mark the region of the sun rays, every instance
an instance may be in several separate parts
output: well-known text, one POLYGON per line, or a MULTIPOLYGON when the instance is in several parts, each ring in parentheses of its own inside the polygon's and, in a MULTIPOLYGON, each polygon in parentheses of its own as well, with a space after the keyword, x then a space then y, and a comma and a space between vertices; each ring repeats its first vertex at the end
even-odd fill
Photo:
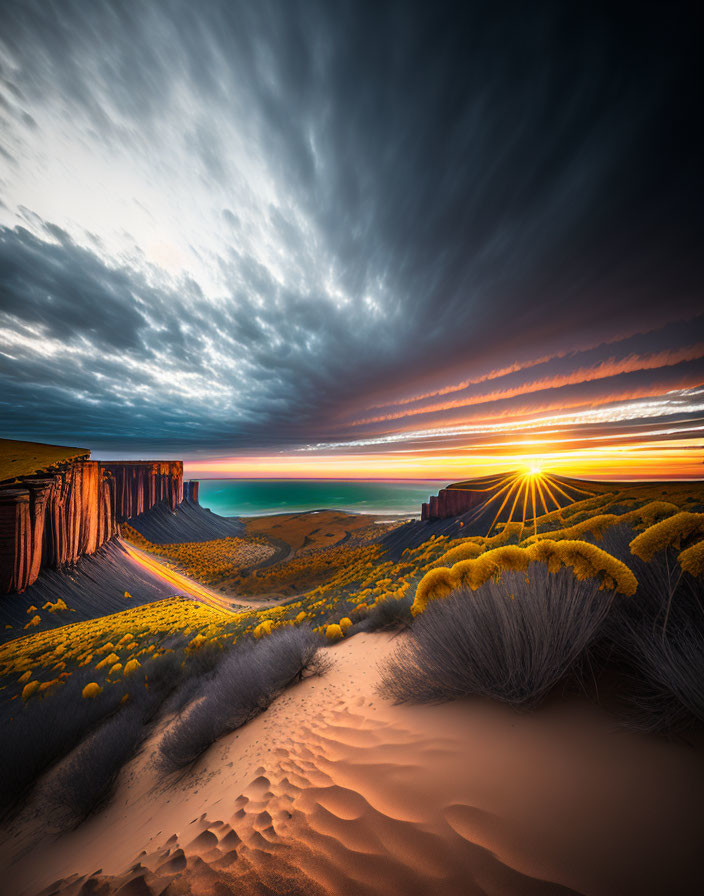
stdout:
MULTIPOLYGON (((531 461, 526 469, 491 477, 478 481, 472 491, 486 492, 486 497, 472 514, 467 522, 471 524, 492 517, 485 536, 489 537, 497 524, 520 523, 519 542, 527 526, 537 533, 536 522, 539 516, 562 509, 580 499, 596 493, 585 487, 586 483, 576 485, 573 481, 543 471, 539 462, 531 461)), ((463 484, 456 486, 462 488, 463 484)))

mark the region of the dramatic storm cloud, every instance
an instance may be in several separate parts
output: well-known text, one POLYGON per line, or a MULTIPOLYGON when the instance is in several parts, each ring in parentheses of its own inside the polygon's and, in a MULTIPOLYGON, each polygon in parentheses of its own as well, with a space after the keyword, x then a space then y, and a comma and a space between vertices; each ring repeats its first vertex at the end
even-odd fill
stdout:
POLYGON ((577 448, 661 445, 691 451, 704 420, 704 351, 700 111, 695 22, 668 7, 631 16, 576 14, 568 4, 372 4, 328 2, 64 2, 51 5, 39 0, 0 7, 0 407, 2 435, 86 445, 106 453, 158 453, 191 458, 373 456, 419 458, 546 450, 557 441, 577 448), (535 436, 535 446, 521 448, 515 434, 535 436))

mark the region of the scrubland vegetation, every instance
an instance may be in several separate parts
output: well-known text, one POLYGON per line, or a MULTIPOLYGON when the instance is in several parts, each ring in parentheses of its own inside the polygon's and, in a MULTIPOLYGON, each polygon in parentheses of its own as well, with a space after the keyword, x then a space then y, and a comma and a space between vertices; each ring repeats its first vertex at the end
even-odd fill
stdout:
MULTIPOLYGON (((704 513, 682 511, 670 502, 648 501, 629 511, 583 517, 584 513, 618 500, 613 496, 600 496, 538 519, 533 534, 518 544, 495 545, 496 539, 467 538, 443 554, 417 585, 411 612, 416 618, 407 640, 399 647, 383 674, 382 691, 396 700, 426 702, 465 696, 485 696, 518 706, 533 706, 559 685, 589 690, 595 679, 607 672, 618 676, 619 686, 613 708, 628 725, 642 730, 670 732, 704 723, 704 567, 699 560, 704 552, 704 513)), ((497 540, 504 542, 518 538, 523 527, 509 522, 497 540)), ((698 496, 687 495, 684 503, 697 504, 698 496)))
POLYGON ((293 552, 313 550, 323 547, 331 547, 343 541, 352 541, 356 543, 366 540, 377 538, 385 531, 398 524, 377 524, 372 516, 361 514, 350 514, 343 511, 322 510, 314 513, 295 513, 279 514, 248 519, 244 525, 247 536, 261 536, 275 539, 288 545, 293 552))
POLYGON ((241 726, 265 709, 280 692, 306 674, 323 674, 330 661, 319 654, 320 639, 307 627, 294 629, 290 628, 281 630, 257 644, 249 643, 241 649, 233 652, 220 664, 213 676, 207 679, 195 693, 192 707, 172 723, 160 743, 160 761, 163 767, 169 770, 179 769, 195 761, 217 738, 241 726))
MULTIPOLYGON (((459 539, 438 534, 394 557, 366 531, 330 547, 307 547, 288 559, 238 577, 241 594, 294 592, 276 606, 232 612, 180 597, 159 601, 95 619, 23 636, 0 647, 0 721, 3 725, 3 806, 17 802, 47 769, 56 802, 70 807, 73 819, 80 818, 107 796, 119 770, 159 718, 168 722, 159 753, 165 769, 175 769, 194 761, 217 738, 265 708, 282 688, 306 672, 322 671, 319 647, 333 646, 360 631, 408 629, 383 676, 383 690, 395 700, 430 701, 480 695, 523 707, 533 707, 556 689, 589 687, 603 673, 619 676, 618 703, 613 708, 627 724, 646 730, 669 732, 704 722, 704 610, 702 598, 704 516, 699 487, 668 489, 665 496, 648 486, 601 493, 524 523, 498 523, 490 538, 475 534, 459 539)), ((197 544, 150 547, 204 582, 223 559, 216 551, 231 551, 241 569, 251 550, 269 546, 235 538, 197 544)))
POLYGON ((123 525, 123 535, 136 546, 153 554, 163 557, 187 575, 206 585, 216 584, 237 570, 253 566, 264 561, 272 555, 275 549, 263 540, 255 538, 228 537, 211 541, 157 545, 149 541, 128 525, 123 525))
POLYGON ((601 591, 596 580, 581 581, 564 568, 552 574, 542 563, 532 563, 525 574, 509 571, 497 579, 492 578, 473 591, 461 585, 444 599, 436 600, 415 620, 408 639, 403 642, 385 669, 382 678, 382 689, 398 701, 429 702, 466 696, 490 697, 515 706, 534 706, 559 683, 575 672, 580 661, 602 626, 616 597, 613 591, 601 591))

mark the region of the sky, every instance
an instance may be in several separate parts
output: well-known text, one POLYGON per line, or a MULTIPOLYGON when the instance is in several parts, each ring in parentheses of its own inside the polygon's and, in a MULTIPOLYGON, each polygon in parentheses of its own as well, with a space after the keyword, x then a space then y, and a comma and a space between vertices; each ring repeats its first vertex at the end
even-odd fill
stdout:
POLYGON ((0 2, 0 435, 88 447, 100 458, 182 457, 191 475, 467 478, 487 472, 537 466, 572 475, 636 478, 702 477, 704 457, 704 346, 701 73, 694 5, 639 5, 637 15, 587 4, 315 2, 108 2, 0 2))

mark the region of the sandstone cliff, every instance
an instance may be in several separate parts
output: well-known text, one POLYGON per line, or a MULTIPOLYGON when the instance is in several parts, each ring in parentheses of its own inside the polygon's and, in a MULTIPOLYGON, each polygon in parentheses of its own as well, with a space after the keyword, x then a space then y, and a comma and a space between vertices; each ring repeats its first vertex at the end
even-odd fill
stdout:
POLYGON ((183 499, 183 466, 181 461, 151 461, 101 462, 88 460, 88 451, 1 440, 0 453, 0 593, 21 592, 35 581, 43 567, 56 568, 75 563, 81 556, 92 554, 119 531, 119 523, 130 519, 158 505, 164 505, 174 512, 183 499))
POLYGON ((42 566, 57 567, 75 562, 81 555, 92 553, 118 531, 114 514, 113 482, 101 471, 99 462, 80 459, 59 463, 54 469, 21 477, 9 483, 0 483, 0 592, 22 591, 36 579, 42 566))
POLYGON ((199 503, 199 480, 188 480, 183 483, 184 491, 184 500, 192 501, 197 504, 199 503))
POLYGON ((114 483, 115 497, 115 514, 118 522, 123 522, 141 514, 158 504, 165 503, 173 510, 183 501, 183 461, 125 461, 123 462, 103 462, 100 467, 111 476, 114 483))
POLYGON ((433 520, 444 519, 457 516, 479 506, 487 498, 484 492, 478 490, 464 489, 456 486, 452 486, 440 490, 437 496, 431 496, 428 503, 422 503, 421 520, 433 520))

